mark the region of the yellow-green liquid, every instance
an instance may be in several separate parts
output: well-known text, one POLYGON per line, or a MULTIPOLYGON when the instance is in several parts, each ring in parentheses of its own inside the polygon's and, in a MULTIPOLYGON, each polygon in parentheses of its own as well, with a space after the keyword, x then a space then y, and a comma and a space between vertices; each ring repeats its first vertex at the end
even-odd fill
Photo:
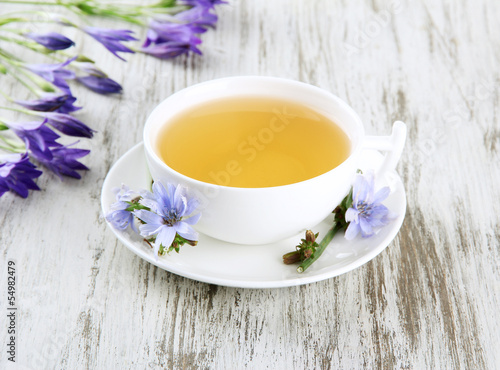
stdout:
POLYGON ((305 106, 289 101, 250 97, 219 100, 197 106, 174 117, 168 122, 160 133, 156 143, 158 152, 165 163, 178 172, 191 178, 210 183, 234 187, 253 188, 277 186, 295 183, 312 178, 327 172, 339 165, 349 156, 350 142, 346 134, 333 122, 317 112, 305 106))

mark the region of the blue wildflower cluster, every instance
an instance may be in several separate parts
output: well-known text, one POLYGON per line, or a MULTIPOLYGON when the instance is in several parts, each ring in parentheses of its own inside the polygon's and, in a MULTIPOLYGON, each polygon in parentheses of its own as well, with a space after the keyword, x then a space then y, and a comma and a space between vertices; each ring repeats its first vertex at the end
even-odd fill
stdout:
MULTIPOLYGON (((201 54, 199 47, 201 40, 199 36, 216 25, 215 5, 226 3, 220 0, 161 0, 148 6, 129 4, 115 4, 90 0, 69 0, 62 2, 43 2, 45 6, 64 7, 80 17, 98 16, 116 19, 147 28, 146 38, 141 47, 134 48, 125 44, 138 40, 129 29, 111 29, 80 25, 55 13, 37 13, 30 10, 25 15, 21 13, 0 15, 0 75, 9 75, 33 94, 34 98, 30 100, 15 99, 0 91, 7 102, 14 106, 0 105, 0 109, 14 111, 39 120, 24 119, 21 123, 17 120, 0 117, 0 196, 10 191, 26 199, 30 190, 40 190, 34 180, 43 174, 37 166, 42 166, 60 177, 65 176, 80 178, 80 171, 89 169, 78 160, 87 155, 90 151, 77 148, 76 143, 64 145, 59 142, 61 135, 80 138, 92 138, 95 131, 73 115, 82 108, 75 104, 77 99, 70 88, 70 83, 78 83, 99 94, 114 94, 122 92, 122 86, 96 66, 94 61, 83 55, 71 56, 68 52, 75 44, 71 39, 57 32, 33 32, 24 28, 26 24, 35 23, 45 17, 43 23, 76 28, 100 44, 119 59, 124 60, 122 53, 141 53, 164 59, 168 59, 191 53, 201 54), (48 61, 44 63, 29 63, 14 55, 10 47, 5 47, 10 43, 33 51, 48 61)), ((18 4, 29 4, 29 0, 18 4)))
POLYGON ((161 182, 154 182, 152 188, 152 192, 144 190, 138 193, 131 190, 124 184, 121 189, 115 189, 117 201, 110 206, 110 211, 106 216, 107 221, 115 228, 119 230, 125 230, 130 227, 134 232, 138 233, 152 246, 155 259, 159 256, 174 250, 178 253, 181 245, 188 244, 193 246, 197 244, 198 234, 192 227, 201 218, 201 213, 193 214, 200 205, 195 198, 190 198, 186 193, 186 189, 179 185, 167 184, 166 188, 161 182), (137 219, 139 224, 138 228, 136 224, 137 219))

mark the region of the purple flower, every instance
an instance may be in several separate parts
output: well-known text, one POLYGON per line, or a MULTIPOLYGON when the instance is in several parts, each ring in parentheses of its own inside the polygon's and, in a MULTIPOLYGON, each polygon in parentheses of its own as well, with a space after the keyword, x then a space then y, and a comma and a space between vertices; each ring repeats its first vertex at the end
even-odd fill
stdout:
POLYGON ((201 33, 205 30, 204 29, 194 24, 184 23, 162 22, 155 20, 151 20, 149 24, 149 28, 144 46, 148 46, 150 42, 161 43, 171 41, 183 43, 193 43, 194 39, 196 39, 195 44, 199 44, 201 41, 195 35, 201 33))
POLYGON ((113 54, 120 59, 125 60, 120 56, 116 53, 119 52, 133 53, 135 52, 122 44, 120 42, 138 40, 131 35, 133 32, 129 30, 117 30, 100 28, 92 27, 83 27, 82 30, 99 42, 105 47, 113 54))
POLYGON ((27 33, 23 35, 33 40, 51 50, 61 50, 66 49, 74 45, 74 42, 65 36, 55 32, 50 32, 46 33, 27 33))
POLYGON ((42 115, 47 119, 47 123, 59 131, 65 134, 70 136, 92 138, 94 130, 91 129, 82 122, 74 117, 70 115, 65 113, 51 112, 47 112, 42 115))
POLYGON ((132 211, 127 210, 131 205, 127 202, 131 202, 138 197, 138 194, 131 190, 125 185, 120 188, 113 189, 116 194, 116 198, 117 202, 113 203, 110 207, 111 211, 106 217, 107 221, 111 223, 112 226, 119 230, 126 230, 129 225, 137 234, 138 232, 137 228, 134 222, 134 216, 132 211))
POLYGON ((386 199, 390 192, 389 187, 385 187, 374 193, 374 182, 373 173, 365 175, 358 174, 353 185, 353 203, 351 208, 347 209, 345 216, 345 220, 350 223, 345 232, 345 239, 352 240, 360 231, 363 238, 370 237, 374 235, 376 229, 386 225, 393 217, 388 208, 380 203, 386 199))
POLYGON ((94 75, 89 75, 84 77, 78 77, 77 80, 88 88, 95 92, 102 94, 121 93, 122 89, 121 85, 109 78, 105 77, 101 77, 94 75))
POLYGON ((181 0, 181 4, 190 6, 213 7, 216 5, 221 4, 227 4, 227 2, 223 0, 181 0))
MULTIPOLYGON (((157 44, 149 45, 151 46, 141 48, 141 51, 152 56, 162 59, 169 59, 174 58, 183 54, 187 54, 191 51, 201 55, 201 51, 192 44, 170 41, 157 44)), ((197 42, 201 44, 201 41, 197 42)))
POLYGON ((37 167, 31 163, 27 154, 12 154, 0 156, 0 198, 6 191, 12 191, 25 199, 28 195, 28 190, 41 190, 33 180, 41 175, 41 171, 34 169, 37 167))
POLYGON ((156 181, 153 185, 153 193, 147 192, 142 193, 143 198, 139 202, 152 210, 137 210, 133 213, 145 223, 140 226, 140 233, 143 237, 148 238, 155 237, 154 248, 154 255, 157 260, 160 246, 166 248, 170 247, 175 238, 176 234, 188 240, 198 240, 198 233, 190 226, 196 223, 202 215, 199 213, 193 216, 189 217, 195 210, 198 206, 198 202, 195 198, 188 199, 183 188, 179 184, 176 188, 173 184, 168 184, 167 189, 161 184, 156 181))
POLYGON ((197 47, 202 41, 195 35, 202 32, 200 27, 188 24, 182 24, 167 22, 160 22, 153 20, 150 23, 150 28, 147 33, 147 37, 140 51, 162 59, 170 59, 189 52, 200 54, 202 53, 197 47))
POLYGON ((55 141, 60 137, 57 134, 44 125, 48 120, 41 121, 17 123, 9 123, 8 127, 12 129, 18 137, 24 141, 27 148, 35 158, 45 160, 51 160, 53 156, 50 147, 57 147, 62 145, 55 141))
POLYGON ((179 13, 175 16, 178 20, 187 24, 190 24, 197 27, 198 31, 197 33, 203 33, 207 31, 207 28, 215 28, 215 25, 218 19, 217 15, 210 12, 211 8, 207 6, 196 6, 186 11, 179 13))
POLYGON ((94 63, 88 62, 79 62, 72 64, 76 67, 81 71, 87 74, 99 77, 107 77, 107 74, 105 73, 97 67, 96 67, 94 63))
POLYGON ((82 107, 75 106, 74 103, 77 99, 77 98, 71 95, 67 95, 67 99, 64 101, 63 105, 56 110, 57 112, 62 113, 69 113, 82 109, 82 107))
POLYGON ((81 107, 77 107, 72 104, 76 101, 76 98, 71 95, 66 94, 62 95, 53 94, 49 93, 44 93, 40 99, 33 100, 31 101, 17 100, 14 102, 28 109, 36 111, 49 112, 56 111, 64 113, 69 113, 81 109, 81 107))
POLYGON ((69 86, 66 81, 66 80, 75 78, 75 74, 71 71, 63 68, 78 57, 73 57, 62 63, 56 64, 26 64, 24 67, 43 78, 47 81, 60 88, 63 92, 69 93, 69 86))
POLYGON ((88 170, 88 168, 76 160, 89 154, 91 150, 87 150, 75 148, 71 148, 69 146, 62 146, 51 148, 52 157, 49 161, 43 158, 37 158, 41 163, 62 179, 62 175, 80 179, 81 177, 77 170, 88 170))

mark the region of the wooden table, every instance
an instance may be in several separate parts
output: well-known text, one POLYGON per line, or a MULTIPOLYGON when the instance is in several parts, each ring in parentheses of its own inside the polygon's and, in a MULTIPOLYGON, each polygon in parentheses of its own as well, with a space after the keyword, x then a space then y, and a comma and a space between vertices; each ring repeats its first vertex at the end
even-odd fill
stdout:
MULTIPOLYGON (((9 193, 0 199, 1 313, 1 367, 5 366, 8 339, 6 309, 7 259, 17 261, 17 369, 132 369, 185 368, 244 369, 381 368, 500 369, 500 164, 499 82, 500 48, 500 3, 493 0, 464 1, 350 1, 256 0, 230 2, 229 6, 219 7, 220 21, 216 30, 203 35, 203 56, 162 61, 141 55, 127 56, 128 62, 123 63, 80 34, 73 36, 86 54, 95 58, 101 67, 125 87, 122 96, 102 97, 75 86, 74 90, 84 108, 77 116, 98 131, 94 139, 80 143, 93 151, 84 161, 91 169, 81 180, 60 180, 48 173, 39 179, 40 192, 33 192, 26 201, 9 193), (359 113, 369 134, 388 134, 394 120, 404 120, 408 126, 408 141, 398 169, 407 193, 407 214, 400 233, 384 252, 362 267, 340 276, 312 284, 282 289, 247 289, 222 287, 193 281, 156 268, 128 251, 115 237, 103 219, 100 206, 101 185, 111 165, 132 146, 141 141, 144 120, 155 105, 174 92, 192 84, 220 77, 249 74, 275 76, 299 80, 324 88, 343 98, 359 113)), ((25 98, 27 92, 7 78, 0 77, 3 90, 17 97, 25 98)), ((1 4, 2 13, 14 8, 1 4)), ((95 25, 109 25, 98 20, 95 25)))

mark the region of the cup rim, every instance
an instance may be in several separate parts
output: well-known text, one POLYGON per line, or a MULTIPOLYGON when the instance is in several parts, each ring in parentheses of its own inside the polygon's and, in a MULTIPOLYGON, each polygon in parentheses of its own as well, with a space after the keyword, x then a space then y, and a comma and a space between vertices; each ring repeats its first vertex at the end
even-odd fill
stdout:
POLYGON ((144 148, 150 159, 158 165, 179 177, 186 183, 192 183, 196 186, 202 186, 214 189, 226 189, 233 192, 272 191, 272 190, 302 186, 308 183, 319 181, 333 172, 338 172, 352 163, 362 149, 362 140, 365 134, 364 127, 359 116, 347 103, 331 92, 310 84, 295 80, 283 78, 264 76, 253 76, 237 76, 214 79, 203 82, 186 87, 172 94, 163 100, 151 111, 146 120, 143 132, 143 136, 144 148), (359 133, 359 137, 355 147, 351 149, 349 156, 341 163, 329 171, 308 179, 293 183, 267 187, 236 187, 211 183, 198 180, 183 174, 167 165, 159 156, 153 148, 152 141, 150 137, 151 126, 155 124, 154 118, 174 97, 177 98, 182 94, 189 94, 191 91, 201 89, 207 86, 226 82, 227 81, 236 81, 240 83, 249 82, 279 83, 292 86, 322 94, 335 101, 337 105, 351 116, 357 127, 356 128, 359 133))

